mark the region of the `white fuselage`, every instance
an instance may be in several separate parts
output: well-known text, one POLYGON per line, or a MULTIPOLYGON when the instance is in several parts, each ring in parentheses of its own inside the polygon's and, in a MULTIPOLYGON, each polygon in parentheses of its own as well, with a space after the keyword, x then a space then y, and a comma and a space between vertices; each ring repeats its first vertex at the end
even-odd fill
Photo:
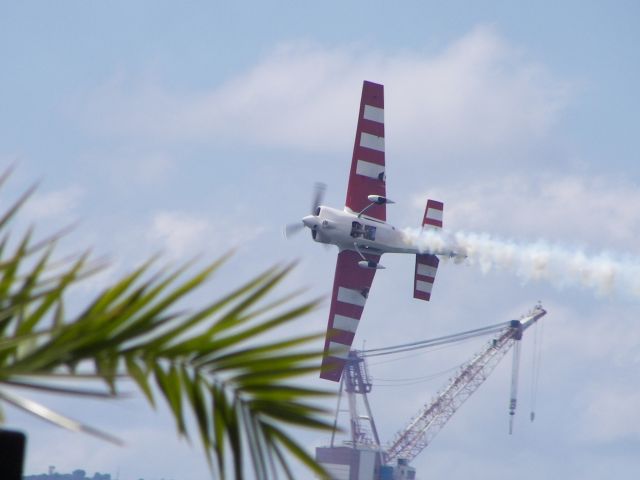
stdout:
POLYGON ((302 219, 305 225, 315 231, 314 240, 323 243, 336 245, 341 250, 352 250, 377 254, 390 253, 407 253, 411 254, 424 253, 439 253, 419 251, 406 234, 395 227, 385 222, 352 212, 347 208, 340 210, 325 206, 320 206, 314 215, 310 215, 302 219))

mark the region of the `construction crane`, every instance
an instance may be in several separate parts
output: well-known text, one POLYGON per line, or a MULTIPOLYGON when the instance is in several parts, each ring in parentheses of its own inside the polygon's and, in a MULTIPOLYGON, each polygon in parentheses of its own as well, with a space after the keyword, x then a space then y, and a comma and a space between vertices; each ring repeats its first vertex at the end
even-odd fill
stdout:
POLYGON ((524 332, 547 313, 538 303, 534 309, 520 319, 443 337, 390 347, 350 352, 341 382, 332 437, 330 447, 316 448, 316 457, 335 480, 390 480, 415 478, 415 471, 409 464, 433 439, 460 407, 483 383, 510 349, 514 347, 511 388, 509 406, 509 433, 512 433, 517 397, 520 343, 524 332), (427 404, 385 445, 381 445, 367 396, 371 392, 372 384, 366 368, 366 358, 411 351, 443 345, 489 334, 494 335, 484 348, 461 366, 457 372, 435 398, 427 404), (348 397, 351 439, 342 446, 334 444, 343 393, 348 397), (366 411, 366 415, 359 415, 357 397, 361 398, 366 411))

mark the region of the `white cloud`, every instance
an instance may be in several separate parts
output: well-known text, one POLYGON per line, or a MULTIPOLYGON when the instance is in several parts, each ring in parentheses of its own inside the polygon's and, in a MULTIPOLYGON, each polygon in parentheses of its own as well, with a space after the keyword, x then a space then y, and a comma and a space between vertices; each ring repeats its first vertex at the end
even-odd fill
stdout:
POLYGON ((195 93, 171 91, 159 82, 135 83, 122 76, 115 78, 82 102, 89 107, 90 123, 103 132, 129 136, 145 135, 160 141, 238 142, 269 147, 285 147, 328 152, 349 150, 352 140, 360 88, 363 78, 381 82, 387 86, 388 148, 411 154, 418 161, 417 154, 451 151, 477 154, 488 149, 501 148, 539 139, 554 125, 568 98, 568 83, 556 79, 541 66, 525 58, 489 27, 478 27, 436 55, 419 52, 387 54, 353 46, 332 49, 313 45, 290 44, 281 46, 252 68, 217 87, 195 93))
POLYGON ((42 193, 36 192, 23 207, 22 217, 32 221, 49 220, 69 221, 78 220, 72 217, 77 216, 77 210, 84 195, 84 190, 78 186, 71 186, 66 188, 42 193))
POLYGON ((196 250, 202 245, 205 238, 211 238, 213 229, 209 222, 203 218, 187 214, 175 212, 161 212, 154 216, 149 234, 151 239, 159 241, 171 256, 182 257, 190 251, 196 250))
POLYGON ((558 353, 569 350, 571 354, 571 364, 585 362, 604 365, 612 371, 628 369, 635 371, 640 365, 640 330, 637 326, 637 322, 635 312, 627 307, 596 307, 586 312, 581 312, 558 305, 553 305, 554 312, 554 319, 561 317, 559 324, 554 330, 554 336, 548 340, 556 349, 558 353))
POLYGON ((146 233, 147 240, 153 245, 157 245, 172 259, 187 259, 206 252, 215 252, 218 256, 220 251, 229 250, 253 239, 262 232, 262 227, 253 227, 241 225, 221 218, 213 219, 211 217, 189 212, 175 211, 162 211, 154 214, 146 233))
POLYGON ((564 242, 576 247, 605 248, 637 253, 637 239, 640 235, 640 216, 636 207, 640 202, 640 190, 631 182, 615 177, 591 177, 575 175, 510 175, 486 179, 476 179, 446 186, 441 185, 414 199, 414 208, 423 209, 427 196, 445 201, 445 226, 456 230, 481 231, 514 237, 520 240, 534 240, 545 238, 553 242, 564 242))
POLYGON ((174 159, 166 153, 162 152, 152 152, 143 154, 129 153, 119 157, 121 163, 133 167, 132 175, 127 176, 129 180, 133 177, 140 185, 154 185, 166 180, 175 169, 176 163, 174 159))
POLYGON ((82 160, 91 166, 91 174, 100 179, 100 185, 106 185, 113 188, 117 192, 128 189, 153 188, 166 184, 176 172, 176 168, 179 164, 171 152, 151 146, 142 148, 128 146, 124 147, 114 141, 114 145, 105 150, 84 154, 82 160))
POLYGON ((640 402, 640 392, 631 386, 622 387, 607 385, 586 393, 587 406, 583 413, 582 422, 584 437, 589 440, 605 443, 629 439, 636 441, 640 440, 640 410, 638 406, 640 402))
POLYGON ((445 201, 445 223, 446 235, 417 235, 418 228, 406 230, 424 247, 442 244, 461 251, 466 250, 468 261, 486 271, 496 268, 513 272, 525 279, 544 280, 561 288, 578 286, 592 289, 600 295, 607 295, 613 292, 637 298, 640 291, 638 276, 640 261, 637 239, 640 234, 640 215, 633 206, 640 204, 640 192, 634 184, 616 177, 589 177, 569 175, 512 175, 505 177, 467 181, 433 190, 414 199, 414 207, 422 211, 426 197, 430 197, 445 201))

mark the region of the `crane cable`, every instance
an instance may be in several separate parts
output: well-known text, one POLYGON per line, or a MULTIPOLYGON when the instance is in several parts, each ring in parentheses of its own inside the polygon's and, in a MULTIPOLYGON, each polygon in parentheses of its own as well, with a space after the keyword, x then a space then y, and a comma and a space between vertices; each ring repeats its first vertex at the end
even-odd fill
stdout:
POLYGON ((377 387, 385 387, 408 386, 430 381, 452 372, 458 370, 465 363, 462 363, 438 372, 422 376, 392 379, 390 378, 374 378, 374 382, 373 385, 377 387))
POLYGON ((499 332, 505 328, 510 326, 511 322, 501 322, 501 323, 460 333, 443 336, 432 339, 386 347, 364 350, 358 353, 363 357, 373 357, 417 350, 462 341, 467 339, 499 332))
POLYGON ((470 336, 469 338, 461 339, 454 343, 451 342, 447 344, 437 346, 426 351, 417 351, 417 353, 411 353, 406 355, 389 358, 382 357, 386 359, 371 361, 367 362, 369 366, 381 365, 404 360, 409 358, 413 358, 447 349, 453 348, 459 346, 459 345, 473 340, 470 336))
POLYGON ((533 422, 535 418, 535 413, 537 405, 537 396, 540 373, 541 368, 542 350, 543 326, 535 325, 534 332, 534 339, 531 384, 531 404, 530 421, 533 422))
MULTIPOLYGON (((372 349, 364 349, 359 352, 359 357, 373 357, 384 356, 436 347, 433 351, 452 347, 454 343, 459 343, 468 341, 481 336, 485 336, 499 332, 511 327, 511 322, 507 321, 485 327, 474 329, 467 331, 426 340, 425 340, 387 347, 372 349)), ((374 379, 375 385, 379 387, 396 387, 413 385, 426 382, 456 370, 460 368, 464 363, 436 373, 418 377, 399 379, 374 379)), ((387 360, 375 362, 369 365, 376 365, 400 360, 412 357, 422 353, 413 353, 413 354, 387 360)))

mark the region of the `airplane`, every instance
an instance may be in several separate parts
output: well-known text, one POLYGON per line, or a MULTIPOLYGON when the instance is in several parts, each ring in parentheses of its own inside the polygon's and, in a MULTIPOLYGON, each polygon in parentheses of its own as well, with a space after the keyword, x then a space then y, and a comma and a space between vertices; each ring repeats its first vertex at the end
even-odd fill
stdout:
MULTIPOLYGON (((419 248, 406 233, 386 222, 386 205, 395 203, 386 197, 384 118, 384 86, 364 80, 344 210, 321 205, 324 186, 317 184, 310 215, 305 216, 302 221, 287 225, 284 232, 287 237, 298 231, 309 228, 314 241, 337 246, 339 250, 336 267, 320 377, 336 382, 340 380, 376 271, 385 268, 379 261, 383 253, 401 253, 416 255, 413 297, 426 301, 430 300, 440 256, 459 259, 465 255, 451 251, 425 251, 419 248)), ((422 221, 422 229, 441 229, 443 224, 443 202, 428 199, 422 221)))

